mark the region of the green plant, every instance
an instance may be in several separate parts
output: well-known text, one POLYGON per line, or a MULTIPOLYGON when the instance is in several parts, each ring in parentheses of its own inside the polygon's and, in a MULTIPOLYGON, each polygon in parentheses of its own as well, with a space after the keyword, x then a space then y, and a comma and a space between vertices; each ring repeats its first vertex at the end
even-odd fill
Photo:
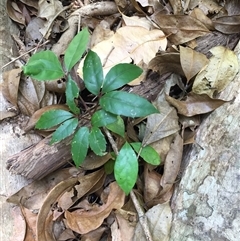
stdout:
MULTIPOLYGON (((66 102, 70 111, 62 110, 51 110, 42 114, 35 127, 39 129, 48 129, 53 127, 57 127, 56 131, 54 132, 50 143, 52 144, 72 135, 71 148, 72 157, 74 162, 77 167, 83 162, 87 154, 89 147, 96 154, 101 156, 106 154, 106 146, 107 142, 101 129, 107 129, 125 139, 125 128, 124 121, 121 116, 129 117, 133 118, 138 117, 144 117, 153 113, 158 113, 158 110, 149 102, 145 99, 137 95, 122 91, 117 90, 139 76, 143 72, 140 68, 131 64, 118 64, 110 69, 104 78, 102 64, 98 55, 94 52, 89 50, 85 58, 83 68, 83 79, 87 90, 95 96, 96 102, 94 106, 90 108, 84 103, 85 108, 83 113, 77 104, 76 100, 83 101, 80 95, 80 91, 76 83, 71 77, 70 72, 74 65, 79 61, 86 50, 89 39, 88 29, 84 29, 76 35, 66 50, 64 57, 64 64, 62 69, 61 63, 53 52, 49 51, 42 51, 34 54, 23 68, 24 74, 41 81, 51 80, 55 80, 63 77, 67 80, 65 93, 66 97, 66 102), (85 118, 89 118, 90 127, 80 125, 81 120, 85 118)), ((151 146, 142 147, 141 143, 128 143, 127 140, 120 150, 117 156, 112 159, 115 178, 121 188, 128 194, 135 184, 138 172, 138 158, 137 153, 147 162, 156 165, 160 164, 160 157, 151 146)))

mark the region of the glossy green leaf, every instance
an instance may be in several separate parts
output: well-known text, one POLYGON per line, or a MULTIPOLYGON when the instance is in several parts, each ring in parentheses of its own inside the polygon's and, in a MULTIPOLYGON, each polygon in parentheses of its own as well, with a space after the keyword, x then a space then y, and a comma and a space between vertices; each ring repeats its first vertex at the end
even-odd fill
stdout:
POLYGON ((102 86, 103 82, 103 72, 102 65, 101 61, 99 57, 95 52, 91 51, 89 51, 84 61, 83 70, 83 77, 86 88, 93 94, 96 95, 98 95, 102 86))
POLYGON ((71 143, 71 151, 73 160, 76 166, 79 167, 86 157, 89 145, 89 129, 86 127, 81 127, 75 134, 73 139, 71 143))
POLYGON ((126 142, 122 147, 116 159, 116 161, 114 167, 114 175, 116 180, 118 184, 124 192, 125 192, 127 196, 134 186, 136 182, 138 173, 138 162, 137 157, 131 146, 126 142))
POLYGON ((60 125, 53 134, 52 138, 50 142, 50 144, 52 144, 56 142, 58 142, 64 139, 74 133, 75 130, 78 124, 78 120, 77 118, 74 118, 67 120, 60 125))
POLYGON ((50 80, 55 80, 60 78, 64 76, 64 71, 63 73, 62 67, 57 57, 52 51, 46 50, 47 51, 42 51, 37 53, 30 57, 29 61, 26 65, 22 67, 23 69, 23 73, 37 80, 43 81, 50 80))
POLYGON ((66 102, 72 112, 76 114, 79 114, 80 112, 79 108, 77 107, 75 102, 75 98, 78 98, 79 94, 79 90, 80 91, 75 81, 69 75, 68 80, 66 86, 66 92, 65 90, 66 96, 66 102))
POLYGON ((141 75, 143 71, 142 70, 142 69, 137 66, 132 64, 122 63, 116 65, 110 69, 106 76, 103 84, 102 91, 104 93, 109 92, 113 90, 115 90, 121 87, 130 82, 141 75))
POLYGON ((67 111, 63 110, 51 110, 42 114, 40 118, 36 124, 35 127, 38 129, 48 129, 57 125, 73 117, 74 115, 71 113, 67 111))
POLYGON ((85 28, 77 34, 72 40, 68 46, 65 52, 64 59, 64 64, 67 71, 69 72, 72 68, 81 58, 83 54, 86 50, 89 40, 89 33, 87 28, 85 28))
POLYGON ((144 117, 151 114, 155 113, 159 113, 159 111, 149 102, 145 99, 135 94, 130 93, 122 91, 113 91, 108 93, 106 93, 102 98, 101 96, 100 103, 101 107, 106 111, 117 115, 121 115, 133 118, 138 117, 144 117))
POLYGON ((133 147, 137 154, 138 153, 140 152, 140 156, 144 159, 143 160, 150 164, 155 165, 159 165, 161 161, 160 158, 159 154, 157 153, 153 147, 149 146, 142 147, 141 143, 140 142, 136 142, 134 143, 130 143, 132 147, 133 147))
POLYGON ((100 111, 96 111, 92 116, 91 121, 92 126, 98 127, 102 127, 107 125, 109 124, 117 121, 117 116, 108 112, 107 112, 103 110, 98 110, 100 111))
POLYGON ((117 116, 117 120, 113 123, 111 123, 107 125, 106 124, 106 128, 115 133, 123 137, 125 136, 125 127, 123 119, 119 116, 117 116))
POLYGON ((101 156, 105 154, 106 146, 106 142, 105 138, 100 129, 96 127, 92 127, 89 137, 89 143, 90 147, 96 155, 97 155, 101 156))

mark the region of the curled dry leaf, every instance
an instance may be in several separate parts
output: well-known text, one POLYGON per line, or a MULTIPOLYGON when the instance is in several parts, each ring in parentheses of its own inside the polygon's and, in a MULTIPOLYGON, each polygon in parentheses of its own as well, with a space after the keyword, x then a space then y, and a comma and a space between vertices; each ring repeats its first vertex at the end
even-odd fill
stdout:
POLYGON ((220 17, 214 20, 213 19, 213 24, 216 30, 217 30, 223 33, 228 34, 239 33, 240 31, 240 15, 236 15, 234 16, 226 16, 220 17))
MULTIPOLYGON (((146 212, 146 214, 148 221, 150 231, 152 235, 152 240, 155 241, 160 241, 158 240, 164 241, 168 241, 169 239, 170 232, 172 219, 172 213, 169 202, 168 202, 164 204, 159 204, 153 207, 146 212)), ((138 223, 135 230, 134 236, 132 240, 133 241, 139 241, 139 240, 143 241, 147 241, 144 234, 141 226, 140 223, 138 223)))
POLYGON ((183 140, 181 136, 177 133, 169 151, 166 158, 164 165, 164 172, 160 183, 163 188, 160 193, 162 195, 168 192, 172 187, 176 179, 179 172, 182 159, 183 145, 183 140))
POLYGON ((22 70, 21 68, 16 68, 18 69, 13 69, 9 71, 3 73, 3 82, 1 86, 1 91, 5 99, 10 102, 10 103, 16 107, 17 107, 17 103, 18 91, 19 84, 22 70))
POLYGON ((197 75, 193 84, 192 91, 197 94, 206 94, 211 97, 213 97, 215 93, 218 93, 224 89, 225 89, 228 84, 233 80, 236 75, 238 71, 238 60, 236 54, 232 51, 222 46, 216 46, 209 51, 214 55, 210 59, 209 64, 197 75))
POLYGON ((182 68, 188 81, 193 77, 208 64, 209 61, 205 55, 196 51, 192 50, 191 48, 185 47, 180 46, 180 60, 182 68))
POLYGON ((7 0, 7 4, 6 6, 7 12, 9 17, 16 22, 17 22, 23 25, 27 25, 26 24, 23 12, 24 5, 19 1, 16 2, 12 0, 7 0))
POLYGON ((216 109, 225 103, 226 103, 226 101, 218 99, 214 99, 210 98, 207 94, 198 95, 194 93, 189 93, 186 100, 185 101, 181 101, 173 98, 168 95, 166 95, 166 99, 170 104, 176 108, 179 114, 186 116, 192 116, 201 114, 208 113, 216 109))
POLYGON ((150 69, 157 72, 161 75, 165 74, 166 73, 174 73, 179 75, 184 76, 184 73, 182 67, 180 63, 180 54, 178 53, 165 53, 155 57, 149 62, 148 67, 150 69))
POLYGON ((168 37, 172 44, 178 45, 189 41, 206 34, 210 32, 209 31, 205 25, 195 18, 185 15, 165 15, 156 13, 151 16, 151 18, 160 28, 168 37))
POLYGON ((150 171, 146 164, 144 170, 144 199, 145 203, 147 203, 157 196, 158 193, 161 187, 160 185, 161 175, 154 170, 150 171))
POLYGON ((83 197, 84 195, 92 193, 95 191, 100 189, 103 185, 106 176, 104 171, 103 168, 97 171, 96 171, 84 176, 79 176, 78 179, 79 184, 75 185, 72 189, 67 192, 64 193, 58 200, 58 204, 61 208, 62 210, 66 210, 71 207, 74 203, 83 197))
POLYGON ((119 209, 124 205, 125 195, 116 182, 114 182, 109 185, 110 190, 108 195, 107 202, 100 206, 95 206, 90 210, 85 211, 83 210, 78 210, 71 212, 67 211, 65 212, 66 222, 69 227, 73 230, 78 233, 83 234, 87 233, 99 227, 102 223, 105 218, 109 216, 110 212, 114 209, 119 209))

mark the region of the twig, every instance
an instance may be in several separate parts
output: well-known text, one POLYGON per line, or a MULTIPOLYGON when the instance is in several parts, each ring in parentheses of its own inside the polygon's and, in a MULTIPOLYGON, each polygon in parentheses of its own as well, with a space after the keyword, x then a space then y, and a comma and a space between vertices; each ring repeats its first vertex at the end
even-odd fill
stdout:
MULTIPOLYGON (((130 195, 137 212, 139 217, 139 221, 141 225, 147 241, 153 241, 148 224, 147 218, 140 205, 133 190, 131 190, 130 195)), ((115 154, 117 155, 119 154, 116 143, 113 138, 110 132, 104 127, 104 131, 107 136, 110 143, 113 149, 115 154)))

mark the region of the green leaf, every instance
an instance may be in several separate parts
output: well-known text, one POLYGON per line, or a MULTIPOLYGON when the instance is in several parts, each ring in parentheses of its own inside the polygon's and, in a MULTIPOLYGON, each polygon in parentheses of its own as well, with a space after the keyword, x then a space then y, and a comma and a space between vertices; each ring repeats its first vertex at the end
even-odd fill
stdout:
POLYGON ((86 157, 89 145, 89 129, 86 127, 81 127, 75 134, 73 139, 71 143, 71 151, 73 160, 76 166, 79 167, 86 157))
POLYGON ((104 164, 104 169, 107 175, 111 174, 111 172, 112 174, 114 170, 115 160, 111 159, 109 161, 104 164))
POLYGON ((71 113, 67 111, 63 110, 51 110, 42 114, 40 118, 36 124, 35 127, 38 129, 48 129, 57 125, 73 117, 74 115, 71 113))
POLYGON ((67 120, 60 125, 53 134, 52 138, 50 142, 50 144, 52 144, 54 143, 62 140, 74 133, 75 130, 78 124, 78 120, 77 118, 73 118, 68 120, 67 120))
POLYGON ((106 76, 103 84, 102 91, 104 93, 109 92, 111 91, 119 88, 130 82, 141 75, 143 71, 142 70, 142 69, 135 65, 123 63, 116 65, 110 69, 106 76))
POLYGON ((155 113, 159 113, 159 111, 149 102, 145 99, 135 94, 130 93, 122 91, 113 91, 108 93, 107 93, 102 97, 100 99, 100 104, 102 108, 106 111, 117 115, 121 115, 133 118, 138 117, 144 117, 151 114, 155 113))
POLYGON ((148 146, 142 147, 141 143, 140 142, 136 142, 134 143, 130 143, 131 145, 138 154, 140 151, 140 156, 148 163, 154 165, 159 165, 161 161, 160 158, 159 154, 155 151, 155 149, 150 146, 148 146))
POLYGON ((89 33, 87 29, 88 28, 85 28, 77 34, 72 40, 68 46, 65 52, 64 59, 64 64, 67 71, 69 72, 75 64, 79 61, 86 49, 89 41, 89 33))
POLYGON ((68 76, 68 80, 66 86, 66 102, 72 112, 76 114, 79 114, 80 112, 79 108, 77 107, 75 102, 75 98, 78 98, 79 94, 79 90, 80 91, 76 83, 71 77, 72 76, 68 76))
POLYGON ((107 125, 106 124, 106 128, 115 133, 123 137, 125 136, 125 127, 123 119, 119 116, 117 116, 117 120, 113 123, 111 123, 107 125))
POLYGON ((103 156, 105 154, 106 146, 106 142, 105 138, 100 129, 96 127, 92 127, 89 137, 89 141, 90 147, 96 155, 103 156))
POLYGON ((114 175, 116 180, 118 184, 124 192, 125 192, 127 196, 131 190, 134 186, 136 182, 138 173, 138 162, 137 157, 131 146, 126 142, 121 149, 116 159, 116 161, 114 167, 114 175))
POLYGON ((93 94, 96 95, 98 95, 102 86, 103 82, 103 73, 102 64, 100 59, 98 55, 94 52, 90 50, 87 55, 84 61, 83 70, 83 77, 86 88, 93 94))
POLYGON ((109 124, 117 121, 117 116, 103 110, 98 110, 100 111, 96 111, 92 116, 91 121, 92 126, 99 127, 105 126, 109 124))
POLYGON ((57 57, 52 51, 46 50, 47 51, 42 51, 35 54, 31 57, 26 65, 22 67, 23 69, 23 73, 37 80, 43 81, 50 80, 55 80, 60 78, 64 76, 64 72, 63 71, 60 63, 57 57))

